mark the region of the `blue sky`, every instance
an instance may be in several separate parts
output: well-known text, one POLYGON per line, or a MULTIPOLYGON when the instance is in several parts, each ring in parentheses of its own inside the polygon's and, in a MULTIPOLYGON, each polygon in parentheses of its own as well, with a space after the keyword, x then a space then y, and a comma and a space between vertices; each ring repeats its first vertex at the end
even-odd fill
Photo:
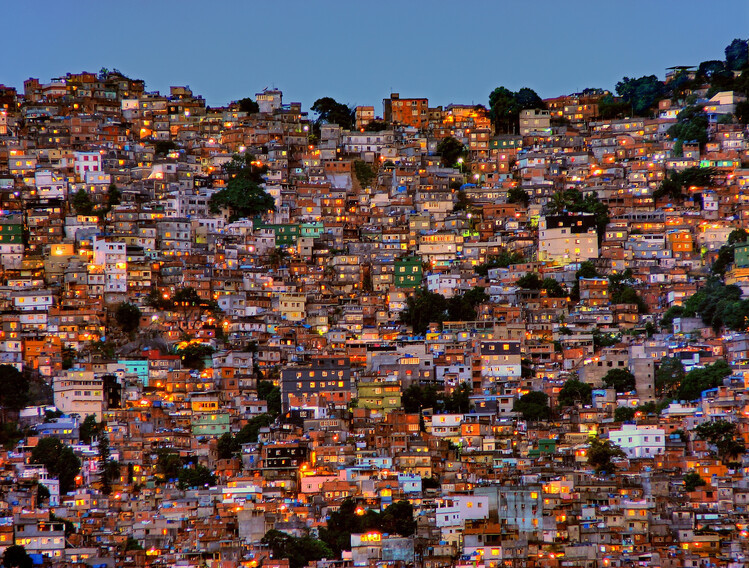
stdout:
POLYGON ((427 96, 433 105, 456 103, 487 103, 489 91, 500 84, 515 90, 527 85, 546 98, 593 87, 612 88, 623 76, 664 75, 666 66, 695 65, 703 60, 724 58, 724 47, 736 37, 749 37, 749 4, 746 0, 710 2, 687 0, 568 1, 540 0, 533 2, 362 1, 249 1, 135 0, 128 2, 39 0, 17 3, 4 13, 4 54, 0 67, 0 83, 20 87, 30 75, 45 81, 68 72, 97 71, 102 67, 115 68, 132 77, 145 79, 147 89, 167 92, 170 85, 188 85, 214 107, 255 93, 270 85, 284 90, 284 102, 301 101, 306 110, 318 97, 331 96, 343 103, 374 105, 378 115, 382 112, 381 100, 393 91, 405 96, 427 96))

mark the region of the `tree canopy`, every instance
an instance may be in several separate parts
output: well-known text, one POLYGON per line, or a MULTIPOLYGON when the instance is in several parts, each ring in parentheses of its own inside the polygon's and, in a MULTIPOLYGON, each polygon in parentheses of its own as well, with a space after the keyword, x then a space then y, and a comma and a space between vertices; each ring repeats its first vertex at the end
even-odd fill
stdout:
POLYGON ((749 63, 748 55, 747 40, 740 39, 736 38, 724 49, 726 66, 729 70, 738 71, 746 67, 749 63))
POLYGON ((532 391, 521 396, 520 399, 516 400, 513 406, 513 411, 518 412, 522 415, 523 419, 532 421, 547 420, 551 417, 551 409, 548 403, 548 396, 544 392, 532 391))
POLYGON ((715 446, 718 456, 724 463, 728 463, 733 460, 746 453, 746 449, 745 444, 738 431, 736 424, 721 419, 699 424, 695 429, 698 438, 706 441, 711 445, 715 446))
POLYGON ((517 131, 520 112, 525 109, 534 109, 532 108, 544 109, 546 105, 536 92, 529 88, 525 87, 516 92, 511 91, 505 87, 501 86, 494 89, 489 96, 490 117, 498 132, 513 133, 517 131))
POLYGON ((0 366, 0 393, 0 406, 4 412, 8 410, 16 412, 25 407, 29 401, 29 390, 30 386, 29 381, 24 374, 11 365, 4 364, 0 366))
POLYGON ((667 91, 665 85, 654 75, 633 78, 625 77, 616 84, 616 92, 621 96, 624 101, 630 105, 634 116, 650 116, 651 110, 658 101, 666 96, 667 91))
POLYGON ((676 395, 686 375, 684 367, 680 359, 676 357, 664 357, 661 360, 656 371, 655 380, 656 395, 668 397, 676 395))
POLYGON ((558 399, 559 405, 563 407, 568 406, 573 406, 578 404, 583 405, 590 405, 592 401, 592 387, 588 384, 576 379, 569 379, 564 384, 559 393, 558 399))
POLYGON ((527 207, 530 202, 530 198, 527 193, 522 187, 517 186, 512 188, 508 191, 508 203, 516 203, 527 207))
POLYGON ((122 302, 117 307, 115 313, 116 322, 125 333, 131 333, 137 330, 140 325, 141 311, 135 304, 128 302, 122 302))
POLYGON ((736 285, 727 285, 713 277, 701 290, 691 296, 684 304, 683 316, 688 317, 700 316, 704 324, 710 326, 717 332, 723 327, 736 331, 744 331, 749 323, 749 300, 743 300, 741 289, 736 285))
POLYGON ((604 236, 606 227, 610 220, 608 206, 600 201, 594 193, 588 193, 584 196, 578 189, 571 188, 566 190, 555 193, 552 198, 548 206, 549 210, 552 214, 560 214, 564 212, 577 213, 590 213, 595 216, 596 228, 600 242, 604 236))
POLYGON ((351 130, 355 123, 355 111, 346 105, 338 102, 334 99, 330 97, 323 97, 316 100, 310 109, 318 115, 315 123, 317 130, 323 124, 336 124, 346 130, 351 130))
POLYGON ((66 494, 74 488, 75 484, 75 478, 80 473, 81 462, 72 449, 57 438, 53 437, 48 437, 40 440, 32 451, 31 458, 31 462, 44 465, 48 472, 53 476, 57 477, 59 481, 61 494, 66 494))
POLYGON ((381 513, 358 506, 354 500, 349 498, 343 501, 338 510, 331 513, 328 519, 326 527, 320 529, 320 537, 339 558, 342 550, 350 550, 351 546, 350 542, 351 534, 373 531, 386 532, 390 534, 396 534, 406 537, 413 535, 416 529, 416 522, 413 515, 413 506, 407 501, 398 501, 390 505, 381 513))
POLYGON ((708 365, 703 368, 696 368, 687 373, 676 391, 676 397, 681 400, 696 400, 700 398, 702 392, 709 389, 715 388, 723 384, 723 379, 732 373, 731 368, 725 360, 720 359, 711 365, 708 365))
POLYGON ((2 564, 4 568, 32 568, 33 564, 33 560, 22 545, 11 545, 6 548, 3 554, 2 564))
POLYGON ((334 553, 326 543, 309 535, 305 535, 301 537, 296 537, 275 529, 271 529, 261 538, 261 543, 267 545, 276 559, 288 559, 290 568, 302 568, 313 561, 333 558, 334 553))
POLYGON ((237 102, 240 112, 245 112, 249 114, 253 114, 259 112, 259 106, 257 102, 251 98, 247 97, 239 100, 237 102))
POLYGON ((708 119, 707 115, 701 107, 695 106, 689 106, 680 111, 677 117, 677 122, 670 127, 668 131, 668 135, 682 143, 689 142, 696 142, 703 146, 708 140, 708 119))
POLYGON ((597 437, 591 440, 587 453, 588 459, 588 463, 593 466, 596 474, 613 474, 616 469, 612 461, 613 458, 620 457, 625 457, 625 453, 619 447, 609 440, 603 440, 597 437))
POLYGON ((74 195, 72 199, 72 204, 78 215, 82 215, 89 216, 93 214, 94 206, 89 194, 82 186, 74 195))
POLYGON ((216 481, 215 475, 206 467, 202 465, 196 465, 195 467, 189 468, 183 468, 178 471, 178 485, 180 489, 185 489, 193 487, 198 487, 211 486, 215 485, 216 481))
POLYGON ((455 166, 459 158, 464 158, 468 155, 465 146, 458 140, 452 136, 448 136, 440 141, 436 149, 437 154, 441 156, 442 165, 449 167, 455 166))
POLYGON ((603 383, 608 387, 613 387, 618 394, 631 392, 631 391, 635 390, 636 382, 635 376, 627 369, 614 368, 609 370, 603 378, 603 383))
POLYGON ((209 202, 209 206, 212 213, 217 213, 223 208, 229 209, 231 221, 241 218, 254 217, 275 210, 275 203, 273 197, 260 186, 264 182, 263 175, 267 170, 266 166, 257 164, 253 155, 246 153, 242 156, 235 156, 232 161, 225 165, 224 169, 229 176, 229 180, 225 188, 213 194, 209 202))

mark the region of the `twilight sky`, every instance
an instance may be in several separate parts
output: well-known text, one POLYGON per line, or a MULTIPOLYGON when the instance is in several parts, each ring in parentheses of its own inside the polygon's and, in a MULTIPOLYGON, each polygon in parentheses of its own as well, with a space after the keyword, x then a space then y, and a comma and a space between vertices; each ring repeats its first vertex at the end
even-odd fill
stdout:
POLYGON ((724 49, 733 39, 749 37, 749 2, 743 0, 708 2, 692 0, 570 0, 503 1, 329 0, 277 0, 253 1, 133 0, 125 3, 96 0, 37 0, 18 2, 5 15, 0 82, 20 88, 30 75, 45 82, 64 73, 116 68, 131 77, 145 79, 147 89, 168 92, 169 85, 188 85, 215 107, 255 93, 270 85, 284 90, 284 102, 301 101, 306 110, 318 97, 329 96, 351 105, 374 105, 377 115, 382 113, 381 100, 393 91, 404 97, 427 96, 431 105, 487 103, 489 91, 500 84, 514 90, 528 85, 545 98, 575 92, 587 87, 613 88, 620 78, 654 74, 663 79, 666 67, 724 58, 724 49))

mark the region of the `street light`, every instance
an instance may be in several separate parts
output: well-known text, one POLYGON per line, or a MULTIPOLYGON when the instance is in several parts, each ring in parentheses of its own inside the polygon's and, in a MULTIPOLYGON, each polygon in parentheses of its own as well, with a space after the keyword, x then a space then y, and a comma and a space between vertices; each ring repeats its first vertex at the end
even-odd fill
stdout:
POLYGON ((459 166, 461 174, 463 173, 463 169, 462 168, 464 161, 465 160, 461 157, 462 158, 458 158, 457 162, 459 166))

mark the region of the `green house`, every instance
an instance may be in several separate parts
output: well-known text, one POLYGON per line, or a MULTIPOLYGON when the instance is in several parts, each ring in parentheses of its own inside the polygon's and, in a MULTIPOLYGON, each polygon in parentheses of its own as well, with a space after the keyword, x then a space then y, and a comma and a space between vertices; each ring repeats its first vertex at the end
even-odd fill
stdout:
POLYGON ((16 219, 0 222, 0 244, 23 244, 23 226, 20 217, 17 217, 17 222, 14 222, 16 219))
POLYGON ((276 246, 295 246, 300 233, 300 224, 267 224, 259 223, 257 226, 258 229, 271 229, 274 231, 276 246))
POLYGON ((310 222, 308 223, 301 223, 299 230, 299 236, 304 237, 318 238, 324 231, 324 226, 322 222, 310 222))
POLYGON ((734 256, 734 266, 738 268, 745 268, 749 267, 749 242, 735 245, 734 256))
POLYGON ((422 263, 420 257, 408 257, 402 259, 396 260, 394 264, 394 285, 398 288, 412 288, 419 287, 421 284, 423 273, 422 263))
POLYGON ((197 413, 193 414, 191 421, 191 427, 193 436, 218 437, 230 431, 230 418, 228 413, 219 411, 215 412, 197 413))

